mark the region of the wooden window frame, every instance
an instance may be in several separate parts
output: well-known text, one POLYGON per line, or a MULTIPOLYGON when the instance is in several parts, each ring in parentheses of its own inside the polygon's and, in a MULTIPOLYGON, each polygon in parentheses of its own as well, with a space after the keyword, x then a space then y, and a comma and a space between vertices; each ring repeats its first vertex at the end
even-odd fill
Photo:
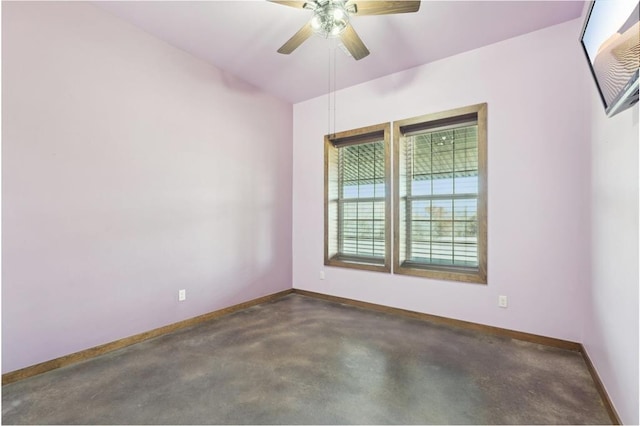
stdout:
POLYGON ((473 105, 393 122, 394 168, 393 214, 394 230, 394 253, 393 272, 399 274, 410 275, 443 280, 459 281, 470 283, 487 284, 487 208, 488 200, 487 177, 487 103, 473 105), (477 206, 478 234, 478 268, 459 268, 452 266, 406 263, 401 257, 407 254, 401 252, 401 237, 407 239, 409 234, 402 236, 400 221, 401 215, 406 213, 400 211, 400 183, 401 139, 405 133, 419 129, 437 128, 460 122, 473 116, 477 120, 478 132, 478 202, 477 206))
POLYGON ((391 273, 391 150, 390 123, 374 125, 324 136, 324 265, 391 273), (337 170, 334 170, 336 162, 332 160, 333 156, 338 154, 338 148, 344 146, 365 143, 375 136, 382 136, 384 143, 384 179, 385 195, 384 199, 385 207, 385 244, 384 248, 385 254, 383 263, 371 262, 366 260, 342 256, 337 251, 338 229, 332 229, 331 218, 338 214, 331 211, 332 202, 338 202, 334 195, 330 200, 330 195, 334 186, 337 190, 337 170))

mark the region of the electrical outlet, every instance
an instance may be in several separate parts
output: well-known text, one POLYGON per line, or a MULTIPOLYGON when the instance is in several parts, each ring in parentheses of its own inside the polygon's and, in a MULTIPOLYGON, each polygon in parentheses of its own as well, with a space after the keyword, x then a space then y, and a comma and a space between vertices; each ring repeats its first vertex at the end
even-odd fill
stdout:
POLYGON ((320 271, 319 278, 320 280, 324 280, 325 278, 325 273, 324 271, 320 271))
POLYGON ((501 295, 498 298, 498 306, 502 308, 507 308, 508 304, 507 300, 507 296, 501 295))
POLYGON ((179 291, 178 300, 181 301, 187 300, 186 299, 186 289, 180 289, 179 291))

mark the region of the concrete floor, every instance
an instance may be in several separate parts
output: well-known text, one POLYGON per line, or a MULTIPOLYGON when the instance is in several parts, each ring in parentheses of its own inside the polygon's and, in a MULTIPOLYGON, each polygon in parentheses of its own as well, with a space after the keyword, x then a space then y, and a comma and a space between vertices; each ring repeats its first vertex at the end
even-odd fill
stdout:
POLYGON ((293 294, 280 299, 80 363, 7 385, 2 388, 2 424, 611 424, 581 355, 577 353, 383 313, 370 311, 293 294))

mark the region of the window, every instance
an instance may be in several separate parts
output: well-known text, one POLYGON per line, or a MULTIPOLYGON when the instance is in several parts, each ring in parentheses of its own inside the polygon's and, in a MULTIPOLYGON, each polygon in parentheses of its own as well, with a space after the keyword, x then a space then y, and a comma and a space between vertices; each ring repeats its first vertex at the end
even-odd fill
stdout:
POLYGON ((390 124, 384 124, 326 136, 325 137, 325 265, 347 267, 389 272, 391 268, 390 249, 390 124))
POLYGON ((487 168, 486 103, 445 112, 394 122, 394 272, 442 279, 481 283, 487 283, 487 168))

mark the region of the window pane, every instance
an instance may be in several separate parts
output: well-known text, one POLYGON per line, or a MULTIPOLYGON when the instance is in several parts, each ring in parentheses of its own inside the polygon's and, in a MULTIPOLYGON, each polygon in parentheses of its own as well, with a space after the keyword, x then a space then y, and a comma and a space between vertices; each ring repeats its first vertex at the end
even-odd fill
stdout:
POLYGON ((411 227, 412 237, 412 241, 418 243, 427 242, 431 242, 431 225, 432 225, 431 221, 425 220, 413 220, 411 224, 412 228, 411 227))
POLYGON ((344 184, 342 188, 343 194, 342 198, 348 199, 351 198, 358 198, 359 192, 359 186, 356 184, 349 182, 344 184))
POLYGON ((433 220, 444 221, 451 221, 453 218, 453 200, 433 200, 431 208, 431 216, 433 220))
POLYGON ((449 178, 445 176, 436 176, 436 178, 433 182, 433 194, 449 194, 453 193, 453 179, 449 178))
POLYGON ((348 239, 357 239, 357 234, 358 230, 357 221, 353 220, 345 220, 343 223, 343 236, 345 241, 348 239))
POLYGON ((341 195, 338 201, 342 204, 340 221, 342 225, 339 237, 341 244, 340 254, 349 256, 376 257, 385 258, 385 181, 384 140, 369 143, 347 146, 339 148, 338 177, 341 195))
POLYGON ((432 195, 432 181, 429 176, 429 178, 414 180, 411 183, 412 187, 411 188, 411 194, 416 196, 421 195, 432 195))
POLYGON ((358 206, 357 202, 345 202, 347 203, 343 203, 342 212, 342 220, 345 222, 349 220, 356 220, 358 216, 357 214, 358 212, 357 208, 358 206))
POLYGON ((478 266, 477 222, 478 166, 477 125, 465 125, 460 127, 441 130, 429 131, 406 138, 406 156, 409 183, 407 194, 410 199, 408 204, 407 249, 407 258, 413 261, 438 265, 465 266, 478 266))
POLYGON ((478 183, 477 174, 472 176, 456 177, 454 182, 455 192, 457 194, 478 194, 478 183))
POLYGON ((414 220, 421 219, 430 219, 431 215, 431 200, 413 200, 411 203, 411 215, 414 220))
POLYGON ((453 211, 454 219, 458 221, 459 220, 466 220, 476 222, 477 218, 477 198, 471 198, 469 199, 460 199, 454 200, 453 205, 454 206, 453 211))

